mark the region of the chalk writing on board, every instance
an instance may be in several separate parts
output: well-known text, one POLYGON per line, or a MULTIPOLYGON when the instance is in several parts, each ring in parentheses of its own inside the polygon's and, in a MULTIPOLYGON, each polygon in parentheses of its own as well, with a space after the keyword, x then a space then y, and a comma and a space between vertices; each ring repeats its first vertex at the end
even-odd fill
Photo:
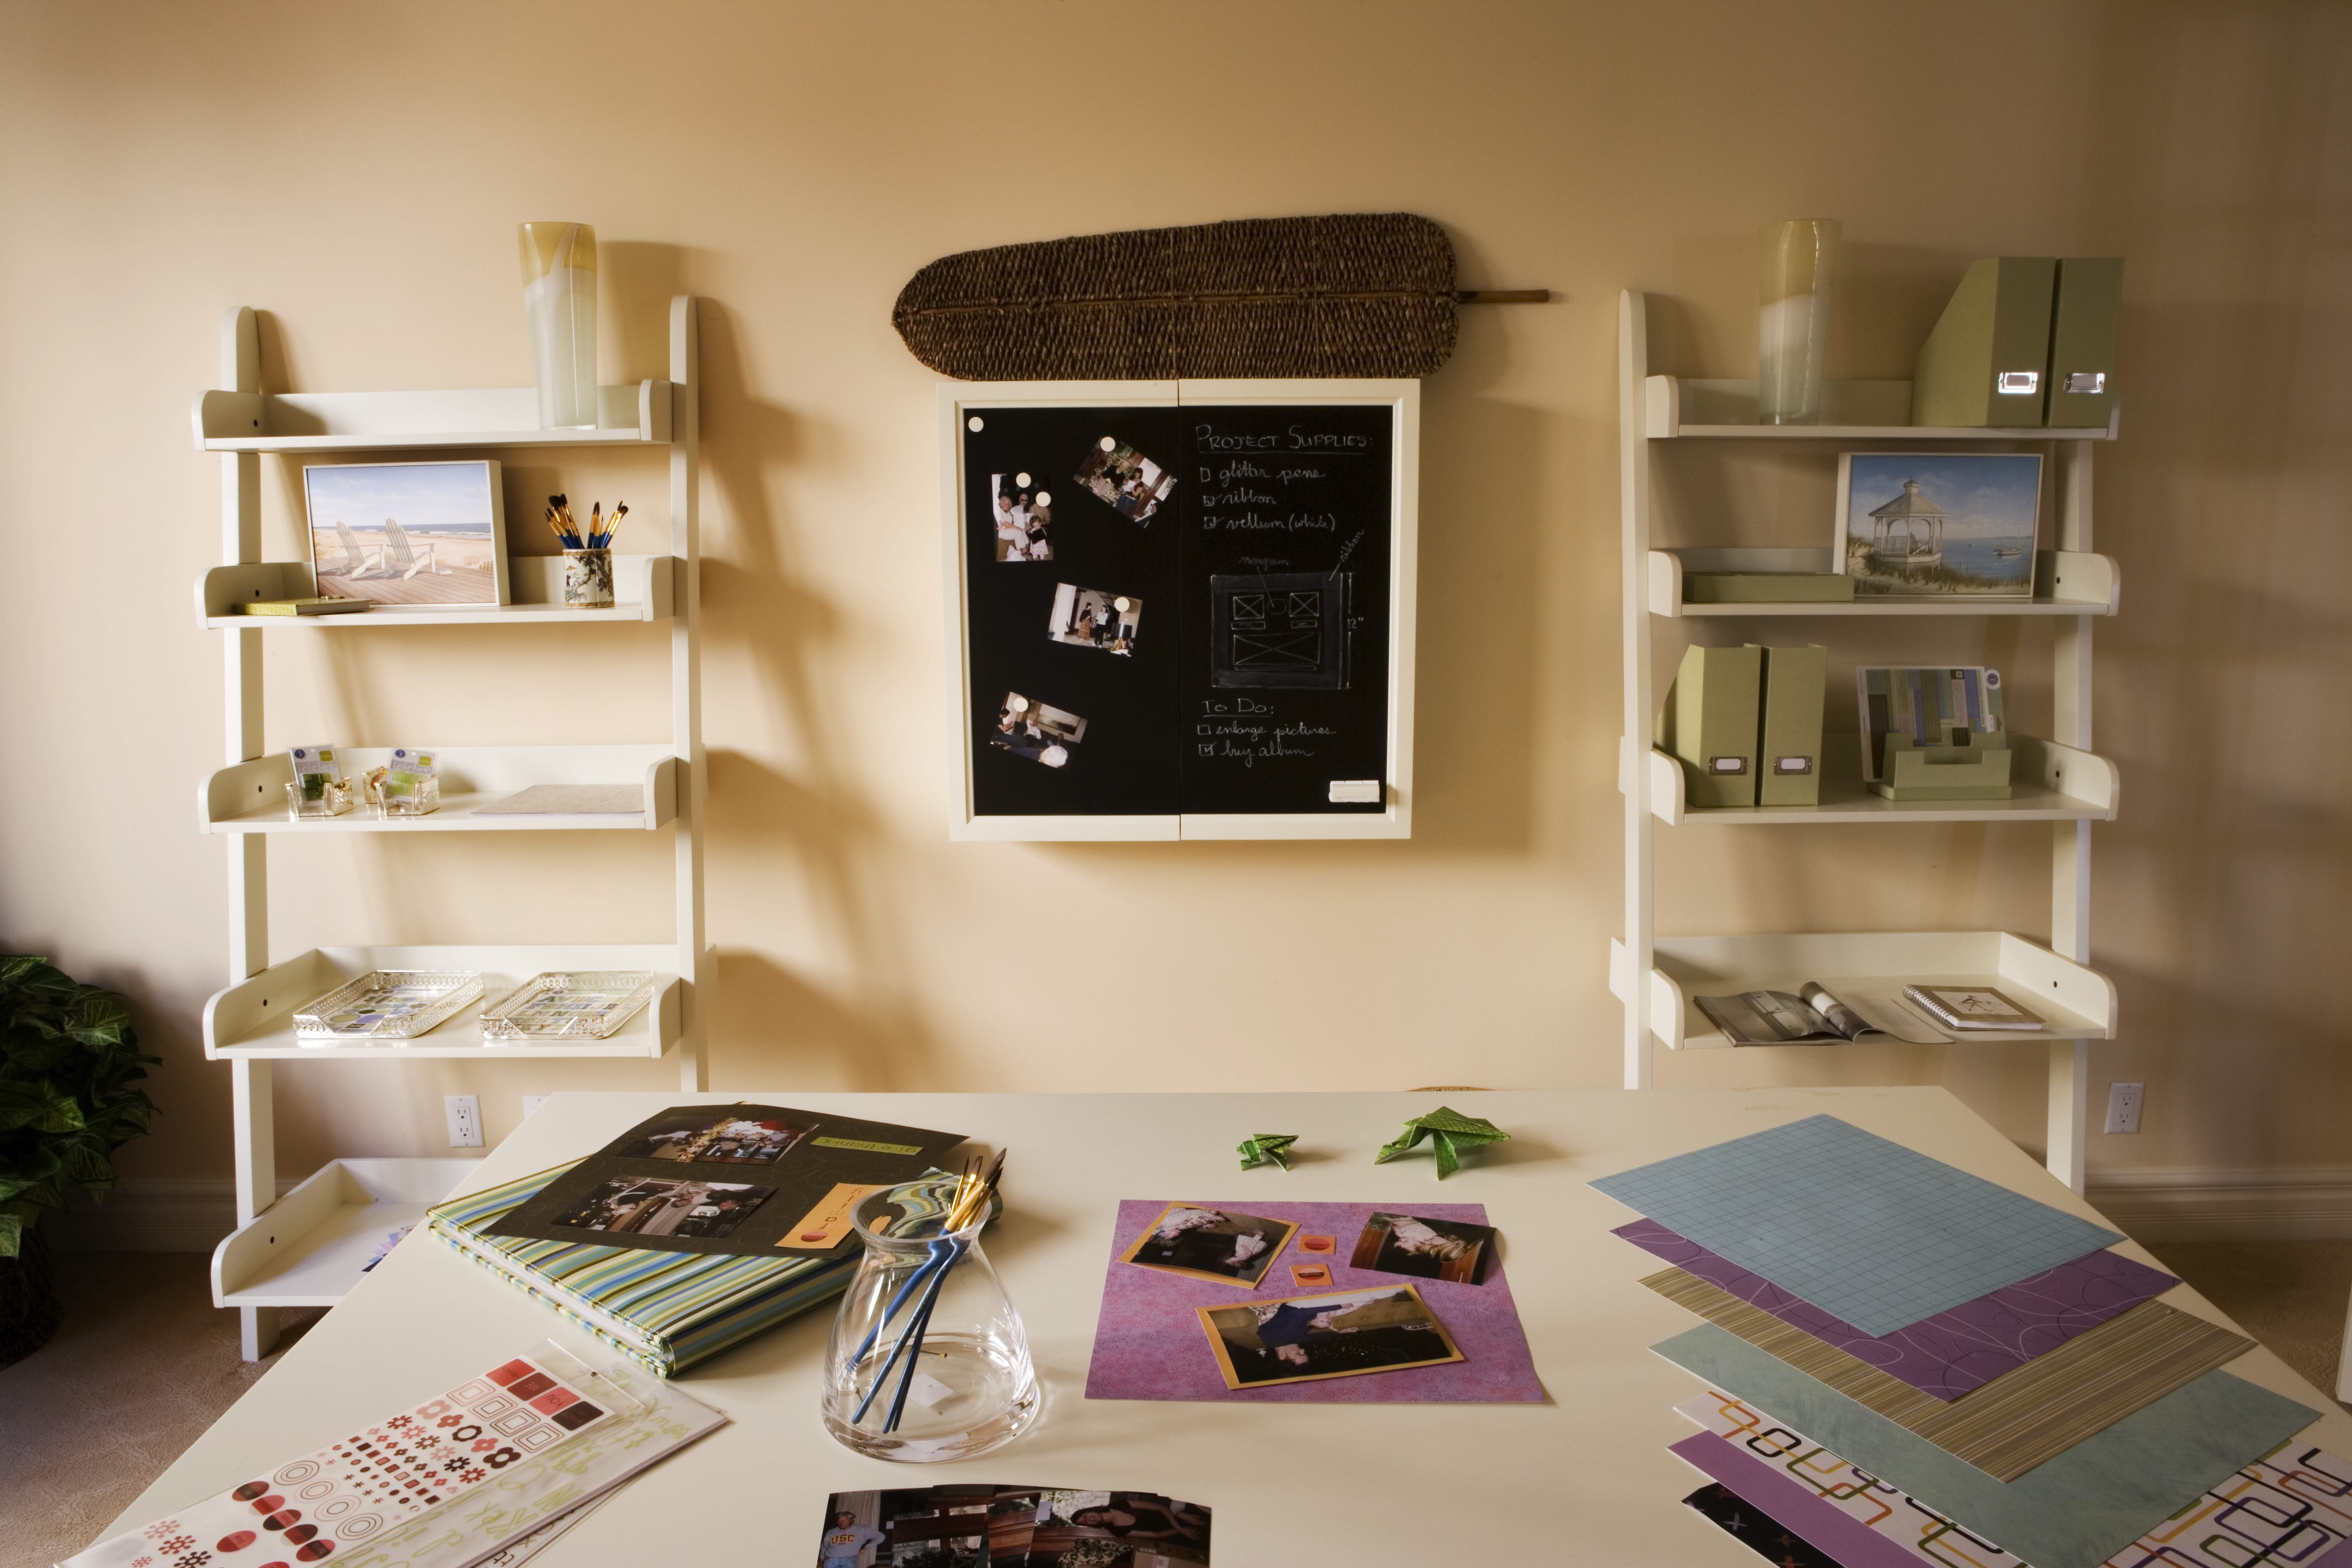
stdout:
POLYGON ((1246 769, 1260 760, 1315 757, 1318 742, 1340 733, 1332 726, 1279 720, 1276 704, 1244 698, 1229 700, 1202 701, 1201 719, 1194 724, 1195 755, 1203 760, 1237 763, 1246 769))

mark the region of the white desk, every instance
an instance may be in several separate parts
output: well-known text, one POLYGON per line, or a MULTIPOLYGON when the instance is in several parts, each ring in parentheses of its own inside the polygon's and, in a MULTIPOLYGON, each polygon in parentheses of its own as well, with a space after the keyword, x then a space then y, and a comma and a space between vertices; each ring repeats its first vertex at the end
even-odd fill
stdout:
MULTIPOLYGON (((856 1457, 826 1437, 815 1415, 829 1310, 818 1310, 687 1373, 679 1384, 735 1423, 638 1479, 536 1560, 545 1567, 657 1563, 673 1548, 682 1504, 711 1554, 786 1565, 810 1562, 824 1497, 835 1490, 976 1481, 1155 1490, 1213 1508, 1218 1567, 1486 1563, 1753 1564, 1749 1552, 1677 1503, 1702 1480, 1664 1448, 1695 1430, 1670 1408, 1700 1384, 1645 1349, 1698 1321, 1635 1283, 1658 1262, 1607 1233, 1633 1215, 1582 1184, 1590 1179, 1823 1110, 2077 1215, 2095 1212, 1941 1089, 1581 1091, 1395 1095, 1066 1096, 560 1093, 484 1161, 475 1186, 502 1181, 584 1154, 667 1104, 746 1099, 957 1131, 1009 1150, 1004 1214, 985 1242, 1025 1321, 1047 1402, 1038 1426, 1005 1449, 958 1466, 898 1466, 856 1457), (1278 1196, 1297 1201, 1483 1202, 1489 1209, 1549 1405, 1235 1405, 1086 1401, 1083 1387, 1117 1200, 1147 1197, 1244 1203, 1278 1196), (1445 1100, 1514 1134, 1441 1185, 1425 1156, 1374 1167, 1370 1155, 1411 1115, 1445 1100), (1301 1134, 1297 1168, 1240 1171, 1232 1146, 1254 1131, 1301 1134)), ((123 1514, 109 1534, 209 1495, 550 1336, 601 1361, 611 1353, 439 1243, 419 1235, 398 1247, 123 1514)), ((2263 1350, 2229 1369, 2325 1413, 2305 1438, 2352 1456, 2352 1417, 2263 1350)), ((2183 1286, 2165 1299, 2219 1322, 2225 1317, 2183 1286)))

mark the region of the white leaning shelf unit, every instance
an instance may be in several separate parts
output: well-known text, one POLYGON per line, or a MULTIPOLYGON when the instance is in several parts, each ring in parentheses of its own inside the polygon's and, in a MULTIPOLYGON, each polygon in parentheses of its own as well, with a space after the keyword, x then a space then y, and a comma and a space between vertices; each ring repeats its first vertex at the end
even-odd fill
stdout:
MULTIPOLYGON (((703 819, 706 790, 700 711, 698 349, 696 300, 680 295, 670 303, 668 379, 602 388, 597 428, 540 430, 535 390, 273 395, 260 391, 256 314, 233 307, 222 318, 222 389, 200 394, 194 407, 195 446, 222 460, 223 562, 195 584, 196 621, 226 639, 226 763, 198 785, 198 828, 226 839, 230 984, 209 1001, 203 1018, 206 1058, 231 1063, 238 1228, 215 1250, 215 1303, 240 1310, 244 1356, 257 1360, 275 1342, 279 1308, 331 1305, 354 1283, 387 1235, 415 1222, 467 1174, 470 1160, 337 1159, 285 1194, 277 1194, 270 1072, 273 1059, 659 1058, 676 1051, 686 1090, 706 1088, 705 1029, 715 988, 715 961, 705 941, 703 819), (545 626, 589 622, 667 622, 672 666, 670 741, 639 745, 450 748, 441 755, 442 807, 421 819, 381 823, 362 805, 343 817, 296 824, 285 816, 286 755, 264 754, 262 637, 481 625, 545 626), (315 593, 310 563, 260 560, 259 454, 407 453, 584 446, 663 448, 668 457, 669 541, 666 553, 618 557, 614 608, 568 611, 561 603, 561 557, 513 557, 511 604, 316 617, 246 617, 238 603, 315 593), (667 826, 675 833, 675 943, 625 946, 320 947, 269 963, 266 847, 276 835, 617 829, 652 832, 667 826), (457 968, 482 971, 485 1005, 543 970, 650 970, 665 977, 651 1004, 610 1038, 572 1043, 486 1043, 477 1005, 410 1044, 304 1047, 293 1038, 292 1010, 371 968, 457 968), (480 816, 476 809, 533 784, 642 783, 642 810, 581 816, 480 816)), ((353 747, 360 767, 381 759, 353 747)))
POLYGON ((2083 1188, 2087 1039, 2114 1037, 2116 995, 2111 980, 2089 967, 2090 823, 2116 816, 2119 784, 2114 763, 2092 752, 2092 617, 2115 613, 2120 587, 2116 563, 2092 552, 2092 443, 2115 438, 2117 420, 2100 429, 1911 426, 1909 382, 1829 382, 1821 425, 1759 426, 1756 382, 1690 380, 1647 373, 1646 296, 1627 290, 1620 298, 1620 435, 1622 571, 1623 733, 1619 774, 1625 803, 1625 938, 1611 942, 1611 987, 1624 1005, 1624 1085, 1650 1087, 1655 1050, 1728 1047, 1732 1043, 1690 1004, 1692 995, 1821 983, 1837 994, 1890 1007, 1906 983, 1997 984, 2050 1021, 2047 1033, 1976 1035, 1982 1041, 2049 1043, 2048 1168, 2077 1191, 2083 1188), (2056 616, 2053 735, 2012 738, 2018 779, 2010 800, 1895 803, 1865 790, 1857 760, 1826 757, 1819 805, 1808 807, 1691 808, 1680 763, 1650 742, 1662 700, 1653 646, 1654 618, 1712 616, 1837 618, 1881 615, 2056 616), (2055 549, 2041 552, 2033 599, 1999 603, 1873 599, 1836 603, 1683 604, 1685 571, 1835 571, 1830 550, 1653 549, 1652 466, 1660 442, 1707 438, 1864 442, 2048 441, 2054 446, 2055 549), (2046 822, 2052 825, 2052 943, 1990 931, 1666 937, 1654 935, 1655 826, 1884 823, 2046 822))

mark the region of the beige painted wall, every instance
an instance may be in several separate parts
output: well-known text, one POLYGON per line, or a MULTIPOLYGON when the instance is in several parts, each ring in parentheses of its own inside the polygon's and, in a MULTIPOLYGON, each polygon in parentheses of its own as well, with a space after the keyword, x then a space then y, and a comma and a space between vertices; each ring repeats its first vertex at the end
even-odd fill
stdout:
MULTIPOLYGON (((2147 1079, 2147 1131, 2092 1141, 2093 1167, 2341 1165, 2346 1067, 2347 392, 2352 390, 2352 13, 2338 5, 1344 4, 35 5, 0 8, 0 518, 14 573, 1 628, 0 936, 135 998, 165 1113, 123 1164, 145 1177, 226 1173, 227 1069, 201 1061, 198 1009, 224 979, 223 843, 194 833, 190 796, 221 746, 220 640, 192 626, 189 584, 217 556, 217 465, 190 449, 188 402, 215 379, 220 308, 258 307, 273 390, 516 385, 528 382, 511 226, 525 216, 592 220, 604 243, 606 380, 661 374, 664 300, 703 295, 712 934, 723 952, 713 1079, 719 1089, 1154 1089, 1612 1083, 1620 1023, 1603 979, 1619 907, 1614 294, 1627 285, 1662 292, 1653 363, 1691 374, 1753 374, 1753 229, 1768 218, 1834 214, 1849 236, 1831 374, 1899 377, 1966 261, 1995 252, 2127 255, 2124 442, 2098 458, 2099 544, 2126 563, 2126 614, 2098 631, 2099 742, 2126 778, 2125 820, 2097 831, 2095 954, 2121 984, 2126 1038, 2094 1049, 2093 1080, 2147 1079), (1457 358, 1425 387, 1419 837, 1407 845, 952 846, 946 842, 930 379, 888 329, 895 291, 924 260, 970 246, 1226 216, 1391 209, 1427 213, 1453 232, 1466 283, 1553 288, 1554 305, 1468 313, 1457 358)), ((657 630, 272 637, 268 742, 516 743, 662 737, 665 664, 657 630)), ((277 845, 271 856, 278 957, 320 941, 667 940, 667 841, 529 836, 277 845)), ((1662 931, 1992 925, 2047 934, 2047 829, 1893 827, 1662 835, 1662 931)), ((672 1084, 671 1066, 428 1064, 281 1069, 282 1172, 339 1153, 435 1152, 444 1092, 478 1090, 495 1139, 530 1091, 672 1084)), ((1660 489, 1667 539, 1810 544, 1822 536, 1832 479, 1819 457, 1677 450, 1660 489)), ((1662 1058, 1662 1082, 1944 1080, 2028 1143, 2040 1142, 2038 1048, 1662 1058)), ((2023 726, 2047 721, 2049 631, 1998 620, 1840 634, 1836 659, 1992 661, 2011 675, 2023 726)), ((511 513, 551 489, 659 501, 656 460, 508 454, 511 513)), ((264 458, 270 554, 299 554, 299 465, 264 458)))

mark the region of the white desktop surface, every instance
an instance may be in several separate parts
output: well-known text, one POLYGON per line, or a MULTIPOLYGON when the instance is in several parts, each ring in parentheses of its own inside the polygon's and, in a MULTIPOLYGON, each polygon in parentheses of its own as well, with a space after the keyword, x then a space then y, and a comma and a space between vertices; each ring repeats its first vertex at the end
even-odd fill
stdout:
MULTIPOLYGON (((1607 1232, 1635 1215, 1583 1184, 1593 1178, 1823 1111, 2056 1206, 2095 1219, 2097 1212, 1940 1088, 1405 1094, 1066 1095, 558 1093, 482 1162, 468 1191, 581 1157, 667 1105, 753 1100, 957 1131, 1009 1152, 1002 1215, 983 1242, 1025 1321, 1046 1400, 1032 1431, 995 1453, 955 1465, 896 1465, 855 1456, 824 1435, 815 1412, 830 1304, 688 1371, 677 1383, 734 1422, 636 1479, 534 1560, 538 1568, 664 1563, 691 1540, 708 1555, 793 1567, 812 1562, 828 1492, 958 1481, 1154 1491, 1212 1508, 1216 1567, 1478 1563, 1744 1564, 1755 1556, 1678 1501, 1705 1481, 1664 1447, 1696 1430, 1671 1407, 1702 1390, 1699 1381, 1646 1350, 1699 1321, 1635 1282, 1661 1263, 1607 1232), (1239 1404, 1088 1401, 1082 1392, 1117 1205, 1123 1198, 1188 1199, 1236 1205, 1275 1201, 1484 1203, 1549 1403, 1531 1405, 1239 1404), (1512 1133, 1441 1184, 1426 1152, 1379 1167, 1370 1160, 1405 1119, 1444 1101, 1512 1133), (1295 1168, 1240 1171, 1233 1146, 1252 1132, 1298 1133, 1295 1168)), ((596 1363, 617 1354, 420 1230, 360 1282, 105 1531, 109 1536, 238 1483, 551 1337, 596 1363)), ((2227 1370, 2323 1412, 2301 1439, 2352 1456, 2352 1416, 2263 1349, 2227 1370)), ((2164 1300, 2217 1322, 2230 1321, 2183 1285, 2164 1300)))

